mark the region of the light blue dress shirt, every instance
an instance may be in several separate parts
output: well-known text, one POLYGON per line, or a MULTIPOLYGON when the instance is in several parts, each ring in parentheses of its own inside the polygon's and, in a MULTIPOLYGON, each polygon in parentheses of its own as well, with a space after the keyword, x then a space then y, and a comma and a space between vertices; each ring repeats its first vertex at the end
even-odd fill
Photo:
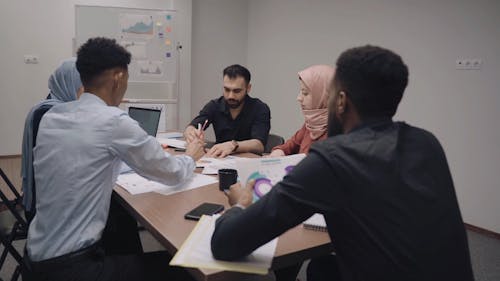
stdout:
POLYGON ((34 166, 37 198, 36 203, 37 213, 29 228, 27 243, 28 254, 32 260, 39 261, 59 256, 79 250, 96 242, 100 239, 107 220, 111 194, 118 175, 121 160, 142 176, 169 185, 173 185, 183 182, 192 176, 195 164, 190 156, 173 156, 165 153, 155 138, 148 136, 140 126, 123 111, 116 107, 107 106, 103 100, 93 94, 85 93, 77 101, 58 104, 45 114, 40 124, 36 147, 34 149, 34 166))

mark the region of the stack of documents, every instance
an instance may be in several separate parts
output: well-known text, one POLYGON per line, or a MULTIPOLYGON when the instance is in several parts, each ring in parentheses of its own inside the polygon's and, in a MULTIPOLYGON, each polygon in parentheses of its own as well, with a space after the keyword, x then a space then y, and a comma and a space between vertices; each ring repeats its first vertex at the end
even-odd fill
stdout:
POLYGON ((263 275, 267 274, 272 262, 277 244, 277 238, 260 247, 248 256, 237 261, 222 261, 214 259, 211 250, 211 238, 215 228, 215 221, 220 215, 202 216, 196 226, 171 261, 170 265, 199 268, 215 269, 220 270, 259 274, 263 275))

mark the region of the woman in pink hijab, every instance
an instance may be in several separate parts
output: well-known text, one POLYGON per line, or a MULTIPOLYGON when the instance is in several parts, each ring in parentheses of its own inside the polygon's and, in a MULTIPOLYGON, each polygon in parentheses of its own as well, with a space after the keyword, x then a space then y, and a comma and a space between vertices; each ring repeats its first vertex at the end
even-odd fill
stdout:
POLYGON ((328 98, 332 90, 333 77, 335 72, 333 67, 326 65, 314 65, 298 73, 301 87, 297 100, 300 104, 305 121, 301 129, 296 132, 293 136, 282 145, 277 146, 273 148, 270 157, 302 153, 307 153, 312 143, 316 141, 326 139, 327 135, 328 110, 327 108, 328 98))

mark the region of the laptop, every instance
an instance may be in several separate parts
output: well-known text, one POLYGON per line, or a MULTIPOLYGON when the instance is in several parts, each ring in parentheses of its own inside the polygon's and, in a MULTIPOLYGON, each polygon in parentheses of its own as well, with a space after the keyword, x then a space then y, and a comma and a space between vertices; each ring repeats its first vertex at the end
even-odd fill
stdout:
POLYGON ((144 129, 148 135, 155 137, 157 132, 160 118, 161 114, 161 110, 157 109, 144 108, 134 107, 129 107, 128 113, 131 118, 135 120, 139 123, 140 127, 144 129))

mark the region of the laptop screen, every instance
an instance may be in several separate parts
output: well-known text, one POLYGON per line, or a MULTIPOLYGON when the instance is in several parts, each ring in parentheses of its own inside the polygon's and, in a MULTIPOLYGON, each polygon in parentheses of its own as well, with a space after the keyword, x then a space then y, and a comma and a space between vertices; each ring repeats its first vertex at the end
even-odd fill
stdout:
POLYGON ((129 107, 128 113, 130 117, 138 122, 141 127, 145 130, 148 135, 155 137, 157 132, 160 118, 161 114, 161 110, 155 109, 142 108, 134 107, 129 107))

